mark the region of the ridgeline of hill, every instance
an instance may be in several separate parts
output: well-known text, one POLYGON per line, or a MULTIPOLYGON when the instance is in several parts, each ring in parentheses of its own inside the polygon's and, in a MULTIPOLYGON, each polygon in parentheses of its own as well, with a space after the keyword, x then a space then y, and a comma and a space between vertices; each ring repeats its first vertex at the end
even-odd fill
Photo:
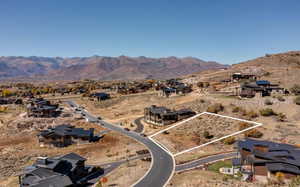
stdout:
POLYGON ((199 80, 206 81, 219 81, 224 80, 230 78, 230 75, 234 73, 238 73, 255 74, 259 76, 259 79, 268 80, 274 83, 277 83, 287 88, 291 87, 295 84, 300 84, 300 51, 290 51, 290 52, 274 54, 266 54, 265 56, 243 62, 241 63, 235 64, 225 70, 216 70, 212 71, 210 70, 199 73, 195 73, 192 75, 198 77, 199 80))
POLYGON ((82 57, 67 58, 53 57, 55 58, 47 57, 34 57, 0 57, 0 80, 6 80, 10 79, 19 80, 23 79, 38 80, 68 80, 91 79, 106 80, 153 79, 164 79, 177 77, 190 74, 196 72, 211 69, 220 69, 228 66, 213 62, 209 62, 190 57, 182 58, 171 57, 163 58, 131 57, 124 56, 116 57, 108 57, 96 56, 81 58, 82 57))

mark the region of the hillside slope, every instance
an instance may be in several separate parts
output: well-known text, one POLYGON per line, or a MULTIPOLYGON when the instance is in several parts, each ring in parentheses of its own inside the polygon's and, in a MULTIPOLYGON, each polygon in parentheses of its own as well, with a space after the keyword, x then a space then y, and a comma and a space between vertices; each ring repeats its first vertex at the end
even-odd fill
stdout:
POLYGON ((194 74, 194 76, 198 76, 200 80, 207 81, 207 80, 214 81, 218 81, 230 78, 230 74, 238 72, 245 73, 251 73, 261 76, 258 78, 271 81, 275 83, 278 83, 287 88, 289 88, 295 84, 300 82, 300 51, 290 51, 290 52, 274 54, 266 54, 265 56, 233 65, 226 70, 208 71, 194 74))

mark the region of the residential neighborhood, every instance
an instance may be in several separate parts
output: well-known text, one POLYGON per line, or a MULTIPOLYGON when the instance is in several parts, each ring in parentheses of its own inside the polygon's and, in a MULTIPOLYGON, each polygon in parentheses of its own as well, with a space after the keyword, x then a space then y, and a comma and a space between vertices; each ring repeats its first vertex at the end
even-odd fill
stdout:
POLYGON ((187 1, 165 0, 137 1, 27 0, 2 0, 0 6, 1 29, 0 37, 0 187, 300 187, 300 0, 275 0, 187 1))

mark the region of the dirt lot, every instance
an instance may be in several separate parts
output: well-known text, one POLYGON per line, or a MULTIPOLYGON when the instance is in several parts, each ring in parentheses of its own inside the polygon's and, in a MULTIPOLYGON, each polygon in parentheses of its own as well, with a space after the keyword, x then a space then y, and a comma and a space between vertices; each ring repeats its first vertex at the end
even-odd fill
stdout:
POLYGON ((122 165, 116 170, 107 176, 108 182, 102 186, 106 187, 111 186, 122 187, 126 187, 131 185, 138 181, 139 179, 145 175, 148 170, 150 166, 151 162, 144 161, 138 160, 133 160, 135 161, 131 161, 122 165))
MULTIPOLYGON (((224 118, 207 114, 204 114, 177 127, 171 129, 166 132, 169 134, 162 133, 154 137, 154 139, 160 142, 164 145, 173 153, 177 153, 194 147, 200 145, 207 143, 233 133, 239 131, 239 127, 240 121, 229 119, 224 118), (206 134, 207 137, 205 137, 205 132, 206 134)), ((253 126, 250 123, 249 126, 253 126)))

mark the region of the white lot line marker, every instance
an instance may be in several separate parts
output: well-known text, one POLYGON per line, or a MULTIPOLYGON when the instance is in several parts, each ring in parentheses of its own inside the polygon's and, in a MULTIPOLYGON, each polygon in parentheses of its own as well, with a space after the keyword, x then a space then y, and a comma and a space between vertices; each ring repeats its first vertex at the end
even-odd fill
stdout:
POLYGON ((165 131, 169 130, 178 126, 182 124, 198 117, 201 115, 206 114, 204 112, 199 114, 198 114, 190 118, 184 120, 174 125, 160 131, 153 134, 147 137, 153 138, 152 137, 157 135, 165 131))
POLYGON ((227 138, 233 136, 237 135, 244 132, 258 127, 264 125, 260 123, 256 125, 242 130, 231 134, 220 138, 214 140, 210 142, 208 142, 204 144, 202 144, 198 146, 194 147, 184 151, 174 154, 174 158, 175 157, 182 154, 186 153, 199 148, 202 147, 203 147, 216 142, 227 138))
POLYGON ((203 112, 203 113, 211 115, 214 115, 220 117, 231 119, 240 121, 254 124, 258 125, 262 123, 260 123, 256 122, 242 119, 228 116, 226 116, 218 114, 207 112, 203 112))
MULTIPOLYGON (((238 118, 227 116, 222 115, 208 112, 204 112, 182 121, 172 126, 155 133, 154 134, 149 136, 149 138, 151 138, 161 133, 176 127, 184 123, 194 119, 200 116, 206 114, 226 118, 249 123, 254 124, 255 124, 254 126, 250 127, 234 133, 222 137, 207 143, 188 149, 178 153, 172 155, 175 157, 181 154, 183 154, 199 148, 216 142, 227 138, 233 136, 237 135, 244 132, 258 127, 263 125, 262 123, 246 120, 238 118)), ((164 147, 166 148, 165 145, 164 147)), ((171 151, 170 153, 172 154, 171 151)))

